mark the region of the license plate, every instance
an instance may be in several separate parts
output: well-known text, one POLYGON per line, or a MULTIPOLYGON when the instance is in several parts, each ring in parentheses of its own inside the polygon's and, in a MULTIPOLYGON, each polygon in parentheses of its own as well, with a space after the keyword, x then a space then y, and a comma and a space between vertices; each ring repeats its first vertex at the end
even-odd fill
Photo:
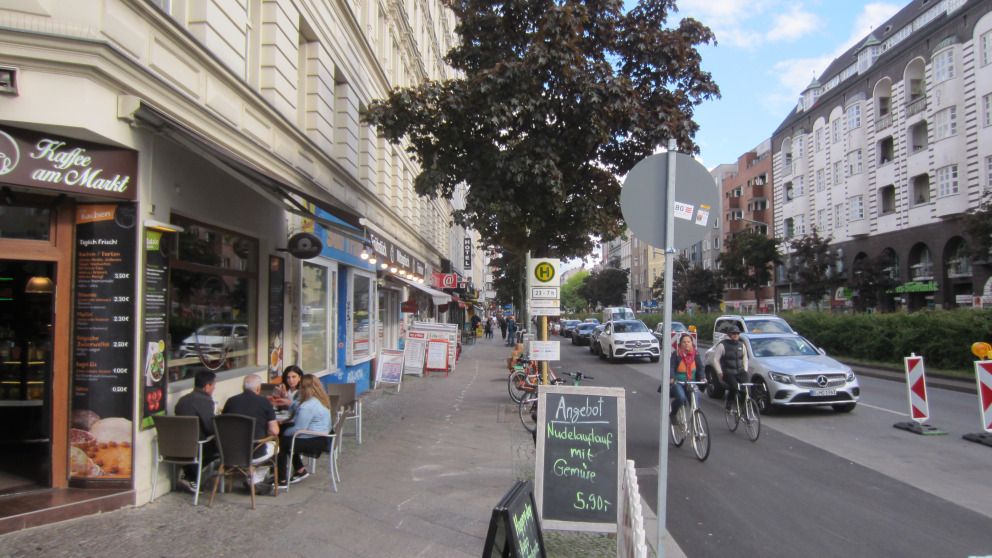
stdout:
POLYGON ((836 389, 815 389, 810 391, 810 395, 815 397, 830 396, 834 396, 838 393, 836 389))

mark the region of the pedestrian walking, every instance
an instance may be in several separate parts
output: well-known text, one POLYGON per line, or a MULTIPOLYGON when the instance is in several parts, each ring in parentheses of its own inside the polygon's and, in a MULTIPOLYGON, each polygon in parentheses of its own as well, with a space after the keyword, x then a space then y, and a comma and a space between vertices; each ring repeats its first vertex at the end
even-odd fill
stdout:
POLYGON ((507 335, 507 329, 508 325, 506 319, 502 316, 498 316, 498 324, 501 331, 502 338, 505 342, 507 335))
POLYGON ((513 346, 516 341, 516 337, 517 325, 513 316, 510 316, 507 320, 507 326, 506 330, 507 334, 507 346, 513 346))

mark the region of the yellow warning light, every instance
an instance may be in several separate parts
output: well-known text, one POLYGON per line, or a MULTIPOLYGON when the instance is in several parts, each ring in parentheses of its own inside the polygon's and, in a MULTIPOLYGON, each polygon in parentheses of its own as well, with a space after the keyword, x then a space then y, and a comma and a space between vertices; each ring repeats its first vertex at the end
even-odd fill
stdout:
POLYGON ((696 332, 697 330, 695 325, 690 325, 688 328, 690 332, 696 332))
POLYGON ((972 344, 971 349, 972 353, 978 357, 982 359, 986 359, 992 351, 992 347, 989 343, 983 342, 977 342, 972 344))

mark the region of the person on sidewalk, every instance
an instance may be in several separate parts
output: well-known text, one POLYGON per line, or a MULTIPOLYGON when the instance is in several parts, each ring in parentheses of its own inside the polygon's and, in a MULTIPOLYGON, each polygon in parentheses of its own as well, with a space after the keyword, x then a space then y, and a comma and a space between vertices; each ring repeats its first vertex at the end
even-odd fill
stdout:
MULTIPOLYGON (((279 429, 274 407, 268 399, 260 394, 262 381, 258 375, 252 374, 245 377, 243 381, 243 392, 228 399, 223 410, 223 414, 239 414, 255 418, 255 430, 253 438, 257 440, 279 435, 279 429)), ((275 441, 270 441, 258 448, 253 455, 253 464, 262 463, 275 454, 275 441)), ((255 472, 252 480, 255 485, 255 494, 266 494, 272 486, 264 482, 267 471, 262 469, 255 472)))
POLYGON ((516 339, 517 325, 513 316, 509 316, 507 320, 507 333, 506 337, 507 341, 507 346, 514 346, 516 343, 516 339))
POLYGON ((329 445, 330 439, 306 434, 298 434, 293 447, 292 462, 293 466, 291 479, 289 466, 290 450, 293 443, 293 435, 300 431, 307 431, 328 433, 332 431, 330 404, 329 398, 320 381, 311 374, 305 374, 300 385, 300 402, 293 426, 285 430, 280 437, 279 470, 286 472, 279 482, 279 487, 286 487, 289 482, 297 483, 309 475, 302 461, 302 453, 317 454, 330 451, 329 445))
POLYGON ((501 331, 501 335, 504 342, 506 341, 507 333, 507 329, 508 325, 506 319, 502 316, 498 316, 498 324, 501 331))
MULTIPOLYGON (((175 416, 197 416, 199 424, 199 439, 203 440, 215 434, 213 419, 215 412, 215 406, 212 396, 216 386, 216 374, 208 370, 202 370, 196 373, 194 381, 194 390, 180 398, 177 402, 175 408, 175 416)), ((195 464, 183 466, 183 474, 178 483, 183 490, 190 493, 196 493, 196 480, 198 471, 195 464)), ((220 455, 215 443, 203 444, 203 449, 201 467, 206 467, 220 455)))
POLYGON ((484 338, 489 339, 493 337, 492 324, 492 319, 486 319, 484 327, 484 338))

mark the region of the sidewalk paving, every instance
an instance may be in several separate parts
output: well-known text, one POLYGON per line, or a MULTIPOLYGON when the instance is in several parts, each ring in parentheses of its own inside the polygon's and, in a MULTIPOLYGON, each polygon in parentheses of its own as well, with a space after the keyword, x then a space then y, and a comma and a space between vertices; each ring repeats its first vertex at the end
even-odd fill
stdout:
MULTIPOLYGON (((530 435, 523 429, 506 389, 508 350, 497 337, 464 347, 457 370, 448 377, 435 372, 424 378, 405 376, 400 392, 391 384, 364 393, 363 444, 358 444, 349 425, 339 460, 341 480, 337 494, 332 489, 326 455, 318 464, 316 474, 277 495, 257 496, 257 510, 251 511, 249 497, 244 491, 218 495, 212 508, 206 507, 209 491, 195 508, 190 495, 174 492, 160 497, 153 503, 0 536, 0 558, 127 555, 136 557, 225 556, 252 558, 328 556, 333 557, 476 557, 481 556, 493 507, 517 479, 534 479, 534 446, 530 435)), ((601 534, 544 531, 549 556, 615 557, 616 539, 601 534)), ((647 543, 655 545, 656 521, 646 517, 647 543)), ((665 557, 684 556, 669 536, 665 557)))

